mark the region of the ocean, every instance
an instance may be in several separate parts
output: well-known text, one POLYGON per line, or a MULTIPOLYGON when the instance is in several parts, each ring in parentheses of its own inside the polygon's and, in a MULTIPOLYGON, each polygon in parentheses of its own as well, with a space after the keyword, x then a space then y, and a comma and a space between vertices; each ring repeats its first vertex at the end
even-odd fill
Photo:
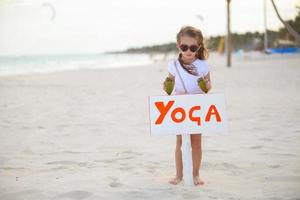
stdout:
POLYGON ((149 54, 103 54, 82 54, 40 55, 34 55, 12 56, 0 56, 0 76, 6 76, 20 74, 42 73, 68 70, 89 69, 110 68, 123 67, 145 65, 151 64, 156 61, 157 57, 149 54))
MULTIPOLYGON (((96 69, 113 68, 126 67, 150 65, 160 61, 166 61, 177 57, 175 52, 167 54, 148 54, 144 53, 138 54, 107 54, 103 53, 95 54, 75 54, 43 55, 34 55, 12 56, 0 56, 0 76, 6 76, 23 74, 42 73, 61 71, 85 69, 96 69)), ((243 52, 239 51, 232 54, 233 61, 243 62, 249 60, 274 59, 286 59, 297 58, 300 54, 276 54, 268 55, 257 52, 243 52)), ((226 55, 220 55, 211 51, 208 61, 222 66, 225 65, 226 55)))

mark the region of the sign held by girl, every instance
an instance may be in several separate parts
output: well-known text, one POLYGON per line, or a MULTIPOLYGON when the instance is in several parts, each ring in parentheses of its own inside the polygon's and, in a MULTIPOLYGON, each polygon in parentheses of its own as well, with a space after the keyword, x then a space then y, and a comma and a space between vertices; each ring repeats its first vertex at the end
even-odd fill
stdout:
POLYGON ((223 94, 190 94, 188 95, 157 96, 149 96, 150 120, 150 129, 152 135, 180 135, 186 133, 190 134, 209 133, 227 133, 227 117, 225 109, 225 99, 223 94))

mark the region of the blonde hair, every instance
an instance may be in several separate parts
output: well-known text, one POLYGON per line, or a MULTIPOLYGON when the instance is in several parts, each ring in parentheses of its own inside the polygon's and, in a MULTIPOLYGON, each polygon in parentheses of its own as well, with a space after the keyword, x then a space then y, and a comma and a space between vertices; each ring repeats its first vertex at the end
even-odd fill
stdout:
POLYGON ((197 42, 200 47, 196 54, 196 57, 201 60, 206 60, 208 57, 208 51, 204 46, 203 36, 201 31, 198 29, 194 27, 190 26, 183 26, 177 34, 176 38, 177 40, 177 44, 180 44, 181 37, 184 36, 188 36, 193 38, 196 39, 197 42))

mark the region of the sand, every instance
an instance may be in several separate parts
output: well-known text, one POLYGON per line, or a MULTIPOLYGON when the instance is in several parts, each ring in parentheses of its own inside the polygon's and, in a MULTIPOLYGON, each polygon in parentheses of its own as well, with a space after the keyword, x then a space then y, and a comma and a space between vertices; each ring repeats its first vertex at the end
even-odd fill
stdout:
POLYGON ((224 67, 225 58, 213 54, 210 59, 213 88, 212 92, 225 94, 227 103, 227 111, 229 119, 229 134, 203 135, 203 158, 200 173, 206 184, 200 187, 187 187, 182 184, 175 186, 167 184, 168 180, 175 172, 174 156, 175 136, 157 137, 150 136, 148 117, 148 95, 162 95, 162 83, 167 73, 166 62, 161 62, 151 65, 116 69, 82 70, 26 75, 4 76, 0 77, 0 200, 15 200, 28 199, 32 200, 55 199, 60 200, 65 199, 84 200, 102 199, 300 199, 300 56, 274 56, 270 57, 254 55, 234 58, 232 68, 224 67))

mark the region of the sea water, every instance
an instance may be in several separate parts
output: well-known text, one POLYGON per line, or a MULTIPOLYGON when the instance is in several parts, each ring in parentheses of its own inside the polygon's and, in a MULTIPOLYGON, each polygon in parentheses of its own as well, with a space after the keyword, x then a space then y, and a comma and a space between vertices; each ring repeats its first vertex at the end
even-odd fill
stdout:
POLYGON ((92 69, 111 68, 120 67, 135 66, 152 64, 154 61, 152 56, 148 54, 108 54, 100 53, 98 54, 76 54, 54 55, 30 55, 8 56, 0 56, 0 76, 12 75, 19 74, 29 74, 39 72, 39 73, 48 72, 63 71, 67 70, 88 69, 92 69))

